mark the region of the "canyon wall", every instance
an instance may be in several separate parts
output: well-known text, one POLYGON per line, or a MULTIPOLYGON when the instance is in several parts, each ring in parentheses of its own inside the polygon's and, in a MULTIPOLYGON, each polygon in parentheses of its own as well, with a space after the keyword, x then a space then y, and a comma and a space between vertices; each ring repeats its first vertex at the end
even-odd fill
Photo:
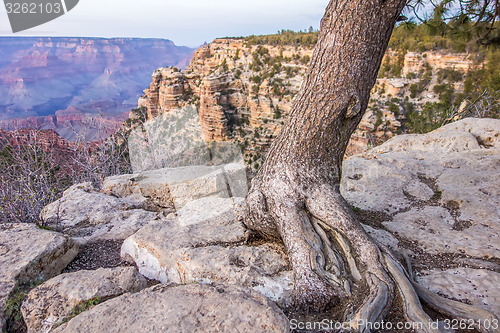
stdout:
POLYGON ((149 81, 149 74, 158 67, 172 65, 181 67, 191 55, 193 49, 177 46, 169 40, 153 39, 115 38, 111 39, 91 38, 68 38, 0 37, 0 122, 0 127, 7 130, 13 130, 26 127, 55 130, 68 139, 75 139, 74 130, 90 141, 99 138, 98 132, 104 128, 101 138, 114 131, 125 118, 121 115, 133 108, 144 87, 149 81), (86 124, 80 123, 83 118, 86 124), (92 130, 86 130, 91 125, 92 130))
MULTIPOLYGON (((251 45, 243 39, 215 39, 215 41, 196 50, 188 67, 183 72, 173 67, 160 68, 154 72, 150 86, 139 100, 138 106, 146 111, 148 119, 187 105, 193 105, 197 107, 206 141, 233 141, 241 146, 246 163, 255 170, 261 165, 271 141, 279 132, 290 111, 294 97, 302 84, 313 50, 312 48, 263 45, 251 45)), ((368 148, 392 137, 403 130, 401 123, 405 116, 405 111, 398 105, 410 99, 410 87, 413 82, 417 82, 424 71, 431 69, 432 84, 411 99, 417 109, 421 107, 427 102, 434 101, 438 98, 432 94, 432 86, 437 83, 437 74, 440 69, 451 69, 464 72, 473 64, 468 54, 444 54, 437 52, 428 52, 424 55, 409 52, 404 55, 398 77, 380 77, 374 89, 369 107, 357 130, 352 137, 347 152, 347 156, 363 152, 368 148), (397 98, 397 111, 390 107, 397 98)), ((384 62, 393 63, 398 62, 398 54, 389 51, 386 55, 384 62)), ((460 82, 455 85, 460 88, 460 82)))

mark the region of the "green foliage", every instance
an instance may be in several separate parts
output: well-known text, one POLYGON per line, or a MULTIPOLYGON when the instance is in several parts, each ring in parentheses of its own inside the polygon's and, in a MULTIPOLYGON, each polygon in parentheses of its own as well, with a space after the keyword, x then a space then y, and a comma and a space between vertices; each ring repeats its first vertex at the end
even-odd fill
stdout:
POLYGON ((307 31, 303 31, 295 32, 291 30, 282 30, 276 34, 270 35, 250 36, 245 39, 248 45, 262 45, 285 46, 300 46, 308 48, 314 47, 317 42, 319 32, 312 29, 308 29, 307 31))
POLYGON ((376 120, 374 126, 377 127, 382 124, 382 117, 383 115, 381 111, 379 110, 377 110, 376 113, 376 120))
POLYGON ((26 329, 24 321, 22 315, 21 311, 21 307, 22 303, 30 291, 42 283, 42 280, 35 280, 27 284, 23 284, 17 287, 13 293, 8 297, 5 307, 5 315, 7 323, 7 332, 24 332, 26 329))
POLYGON ((281 118, 282 114, 281 115, 281 110, 277 107, 276 106, 275 111, 273 118, 276 119, 277 119, 281 118))
POLYGON ((406 113, 407 120, 405 125, 410 133, 426 133, 436 129, 440 127, 442 120, 434 105, 430 103, 426 103, 423 108, 422 112, 415 111, 406 113))
POLYGON ((463 74, 459 71, 449 68, 445 68, 447 69, 439 69, 437 74, 437 78, 438 82, 448 81, 451 82, 457 82, 462 81, 463 77, 463 74))
POLYGON ((102 302, 100 298, 96 296, 96 297, 90 299, 78 305, 74 308, 72 309, 71 313, 67 319, 65 320, 68 321, 74 317, 85 311, 86 311, 92 307, 97 305, 102 302))
POLYGON ((250 80, 256 84, 259 85, 262 83, 262 79, 259 75, 255 75, 251 77, 250 80))
POLYGON ((240 55, 240 49, 237 49, 235 54, 233 58, 234 61, 236 61, 240 59, 239 53, 240 55))
POLYGON ((224 72, 228 72, 229 69, 226 59, 223 59, 222 63, 219 66, 220 69, 224 72))
POLYGON ((239 79, 240 78, 242 73, 240 69, 236 69, 235 74, 234 74, 236 79, 239 79))
MULTIPOLYGON (((472 32, 473 26, 470 20, 464 19, 461 21, 447 21, 447 24, 440 18, 437 17, 433 19, 418 25, 412 22, 405 22, 396 27, 394 30, 389 43, 389 48, 396 50, 418 52, 422 53, 428 51, 435 50, 439 50, 455 52, 478 52, 494 45, 494 43, 485 43, 481 40, 479 32, 472 32)), ((484 23, 479 23, 474 29, 481 26, 484 23)), ((498 29, 498 23, 494 26, 498 29)))
POLYGON ((300 57, 300 62, 304 65, 305 65, 309 64, 310 60, 310 56, 308 55, 304 55, 301 59, 300 57))
POLYGON ((396 104, 392 103, 390 103, 389 107, 389 111, 395 114, 395 116, 399 116, 399 108, 396 104))
POLYGON ((22 321, 22 314, 20 310, 23 301, 27 295, 28 293, 25 289, 19 288, 17 288, 15 292, 8 298, 6 305, 6 316, 10 318, 12 320, 17 322, 22 321))
MULTIPOLYGON (((183 91, 180 99, 184 101, 188 101, 192 99, 194 96, 194 94, 192 88, 188 85, 189 86, 185 89, 183 91)), ((226 66, 227 68, 227 63, 226 66)))
POLYGON ((414 83, 415 84, 411 84, 409 90, 410 88, 410 97, 412 98, 416 98, 417 94, 419 91, 418 85, 414 83))

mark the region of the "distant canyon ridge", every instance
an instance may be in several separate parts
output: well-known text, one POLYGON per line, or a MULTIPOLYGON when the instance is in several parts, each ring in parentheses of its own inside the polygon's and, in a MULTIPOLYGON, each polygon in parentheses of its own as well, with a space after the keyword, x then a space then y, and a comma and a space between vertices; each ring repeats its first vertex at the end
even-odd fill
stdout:
POLYGON ((194 49, 175 45, 172 41, 163 39, 118 38, 107 39, 99 38, 90 38, 0 37, 0 108, 0 129, 13 131, 23 128, 52 129, 68 140, 95 140, 112 134, 127 117, 127 111, 135 107, 144 87, 151 81, 151 72, 159 67, 170 66, 185 68, 189 62, 194 49))

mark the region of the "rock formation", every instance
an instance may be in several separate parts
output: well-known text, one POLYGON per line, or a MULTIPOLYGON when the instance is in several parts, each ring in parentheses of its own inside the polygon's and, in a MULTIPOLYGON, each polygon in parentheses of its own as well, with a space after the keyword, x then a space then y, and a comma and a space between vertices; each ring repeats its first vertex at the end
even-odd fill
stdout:
MULTIPOLYGON (((196 50, 188 67, 182 72, 175 68, 161 68, 155 71, 150 86, 139 100, 139 107, 146 108, 149 119, 188 105, 195 105, 198 110, 205 139, 209 141, 231 141, 240 145, 244 152, 245 162, 250 169, 257 169, 264 159, 271 140, 276 136, 285 120, 304 77, 313 48, 264 45, 253 45, 244 39, 215 39, 217 40, 196 50)), ((445 54, 438 52, 428 52, 424 55, 408 52, 403 57, 399 77, 386 76, 378 79, 370 105, 347 149, 347 156, 363 152, 403 131, 402 121, 406 118, 405 101, 411 102, 418 111, 428 102, 438 101, 438 97, 432 90, 432 86, 443 83, 436 80, 439 70, 454 70, 464 73, 474 65, 468 54, 445 54), (419 83, 424 71, 429 71, 431 80, 423 91, 410 98, 412 85, 419 83)), ((393 65, 400 60, 395 52, 388 52, 383 61, 393 65)), ((463 89, 463 83, 454 84, 458 90, 463 89)))
MULTIPOLYGON (((44 267, 58 267, 43 276, 43 280, 58 273, 74 255, 73 244, 77 242, 85 246, 104 240, 119 242, 123 259, 136 265, 139 273, 159 285, 147 288, 143 278, 131 267, 78 272, 60 275, 43 283, 31 291, 21 308, 29 329, 35 331, 40 327, 52 327, 54 332, 130 332, 140 330, 181 330, 267 332, 289 332, 291 319, 299 319, 295 314, 282 312, 290 303, 294 283, 286 254, 280 244, 256 238, 237 219, 238 204, 247 193, 241 189, 243 165, 213 165, 183 166, 153 170, 107 178, 100 192, 86 183, 74 186, 58 201, 45 208, 44 215, 49 225, 60 230, 63 234, 38 229, 34 226, 6 226, 0 230, 1 268, 8 267, 3 297, 2 312, 11 298, 16 281, 29 281, 37 278, 44 267), (40 255, 42 246, 34 248, 16 249, 35 242, 57 250, 60 256, 40 255), (53 247, 51 239, 58 239, 59 245, 53 247), (50 260, 39 265, 41 258, 50 260)), ((498 209, 500 197, 500 120, 468 118, 423 135, 400 135, 371 150, 345 160, 341 191, 368 232, 375 240, 392 249, 411 262, 415 279, 422 285, 449 298, 476 305, 500 317, 500 292, 497 287, 500 280, 499 255, 500 215, 498 209)), ((398 321, 396 310, 387 320, 398 321)))
POLYGON ((6 310, 13 310, 9 300, 21 285, 33 283, 47 279, 60 274, 67 264, 73 260, 78 252, 78 246, 67 236, 54 232, 39 229, 35 224, 0 224, 0 329, 3 331, 6 327, 6 310))
POLYGON ((61 274, 31 291, 22 305, 21 310, 29 332, 48 332, 79 312, 85 310, 85 305, 91 302, 98 303, 105 300, 117 297, 125 293, 133 293, 145 289, 148 285, 146 279, 137 273, 136 267, 118 267, 116 268, 101 268, 94 271, 82 270, 77 272, 61 274))
POLYGON ((99 332, 103 331, 120 333, 147 332, 196 332, 200 331, 211 332, 248 332, 285 333, 290 332, 288 321, 281 309, 263 296, 233 286, 221 288, 193 284, 189 285, 171 287, 165 286, 155 286, 138 293, 125 295, 103 303, 88 311, 83 313, 57 329, 53 332, 99 332))
POLYGON ((135 106, 134 102, 140 95, 141 90, 148 82, 148 74, 160 66, 173 65, 184 67, 185 59, 190 57, 192 49, 185 47, 179 47, 169 40, 151 39, 116 38, 110 39, 53 37, 49 38, 15 37, 0 37, 3 61, 0 67, 0 127, 6 130, 16 130, 22 128, 53 129, 68 140, 80 135, 91 141, 111 134, 125 118, 121 115, 135 106))

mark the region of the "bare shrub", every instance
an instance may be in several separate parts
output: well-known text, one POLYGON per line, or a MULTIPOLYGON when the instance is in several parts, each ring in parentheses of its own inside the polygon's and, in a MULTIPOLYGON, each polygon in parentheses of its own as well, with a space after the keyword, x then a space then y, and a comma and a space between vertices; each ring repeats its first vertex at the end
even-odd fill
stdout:
POLYGON ((40 140, 41 135, 39 130, 30 130, 22 138, 14 137, 11 142, 0 150, 0 222, 23 222, 44 224, 39 215, 43 207, 61 197, 64 190, 74 184, 84 182, 91 182, 98 188, 106 176, 130 172, 127 149, 125 143, 118 144, 115 137, 108 138, 93 142, 87 142, 83 141, 71 143, 66 147, 60 147, 56 148, 40 140))
POLYGON ((54 164, 53 151, 47 151, 43 149, 39 141, 38 132, 33 131, 31 135, 23 140, 15 139, 15 144, 5 146, 0 152, 0 204, 0 222, 39 222, 39 213, 44 206, 60 197, 61 193, 70 183, 70 179, 61 175, 61 169, 59 165, 54 164))

